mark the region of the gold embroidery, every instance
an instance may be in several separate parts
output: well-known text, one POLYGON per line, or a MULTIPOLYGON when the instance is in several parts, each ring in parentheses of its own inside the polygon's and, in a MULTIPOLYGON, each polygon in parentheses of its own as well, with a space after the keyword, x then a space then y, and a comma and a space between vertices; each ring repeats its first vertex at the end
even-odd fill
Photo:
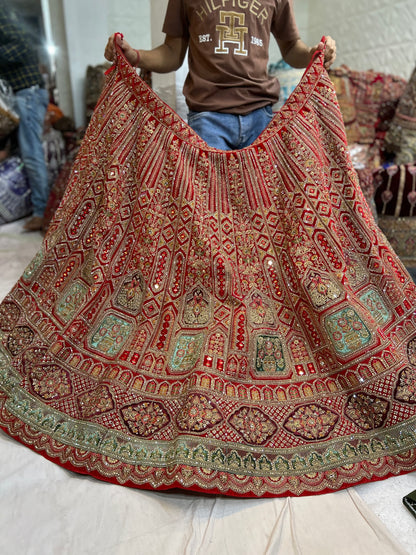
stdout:
POLYGON ((219 33, 219 46, 215 48, 215 54, 229 54, 229 48, 225 45, 229 43, 237 45, 237 48, 234 48, 234 54, 239 55, 247 56, 248 52, 245 47, 244 38, 248 31, 248 27, 244 26, 245 22, 245 14, 241 13, 220 11, 220 24, 216 26, 216 29, 219 33))

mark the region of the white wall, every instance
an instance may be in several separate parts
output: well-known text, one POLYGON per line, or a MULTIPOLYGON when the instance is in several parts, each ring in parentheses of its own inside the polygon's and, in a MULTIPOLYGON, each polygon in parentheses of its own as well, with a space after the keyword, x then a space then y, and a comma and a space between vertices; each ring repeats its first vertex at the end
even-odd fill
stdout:
MULTIPOLYGON (((151 44, 150 13, 150 0, 50 0, 53 33, 56 37, 57 42, 62 44, 66 43, 69 74, 69 84, 62 75, 58 88, 64 91, 69 87, 71 91, 70 95, 64 95, 62 108, 66 114, 74 117, 77 126, 85 125, 85 73, 88 65, 96 65, 104 63, 104 48, 108 37, 116 31, 122 32, 128 41, 135 46, 142 48, 150 48, 151 44), (56 6, 61 2, 65 37, 62 37, 62 21, 59 21, 59 11, 56 6), (72 102, 72 111, 70 107, 69 102, 72 102)), ((61 63, 66 55, 61 52, 61 63)), ((59 55, 56 63, 60 63, 59 55)))
POLYGON ((408 79, 416 63, 416 0, 307 0, 309 4, 309 23, 306 39, 311 44, 317 42, 324 34, 332 36, 337 42, 337 56, 336 65, 347 64, 351 69, 362 70, 373 69, 377 71, 395 74, 408 79))

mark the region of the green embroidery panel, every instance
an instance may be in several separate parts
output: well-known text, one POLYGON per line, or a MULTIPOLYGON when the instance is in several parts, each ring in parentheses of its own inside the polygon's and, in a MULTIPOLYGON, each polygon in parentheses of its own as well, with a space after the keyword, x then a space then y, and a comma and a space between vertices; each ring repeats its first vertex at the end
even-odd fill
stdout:
POLYGON ((104 319, 96 331, 92 336, 89 341, 90 346, 95 350, 107 355, 112 356, 116 355, 119 353, 126 342, 132 329, 132 324, 124 320, 113 314, 108 314, 104 319))
POLYGON ((335 349, 340 355, 347 356, 361 349, 370 343, 372 336, 370 331, 356 311, 352 308, 348 307, 334 313, 325 318, 325 327, 328 333, 330 339, 333 344, 335 349))
MULTIPOLYGON (((334 467, 334 463, 343 466, 354 464, 364 459, 402 452, 406 448, 411 448, 415 445, 416 435, 409 427, 409 423, 387 431, 381 429, 377 438, 358 435, 351 442, 340 440, 324 442, 320 449, 315 445, 301 449, 287 449, 275 450, 262 448, 262 454, 251 454, 252 448, 230 442, 225 445, 222 441, 205 440, 203 445, 198 438, 184 435, 179 441, 165 441, 155 442, 129 436, 120 432, 109 430, 91 422, 75 420, 62 414, 27 394, 24 390, 17 386, 5 404, 7 409, 22 421, 62 443, 81 449, 98 453, 127 464, 165 467, 180 464, 200 466, 202 454, 204 467, 235 474, 244 474, 250 476, 265 476, 276 479, 282 476, 300 475, 328 470, 334 467)), ((0 378, 5 378, 8 371, 0 367, 0 378)), ((2 383, 7 383, 8 379, 2 379, 2 383)))
POLYGON ((43 253, 41 249, 35 256, 26 268, 22 276, 25 281, 29 281, 32 277, 43 261, 43 253))
POLYGON ((184 373, 191 370, 195 365, 201 355, 204 338, 204 334, 189 335, 183 334, 179 336, 179 337, 174 348, 170 364, 172 370, 177 373, 184 373))
POLYGON ((275 374, 279 374, 285 371, 286 367, 286 363, 282 343, 279 337, 268 335, 259 335, 256 340, 255 363, 255 373, 272 375, 275 374))
POLYGON ((366 291, 359 297, 361 301, 368 309, 377 323, 380 324, 385 324, 391 317, 391 312, 386 306, 384 302, 378 292, 372 289, 366 291))
POLYGON ((66 289, 60 302, 56 308, 57 316, 66 323, 71 320, 82 305, 85 298, 88 292, 87 286, 79 282, 75 282, 66 289))

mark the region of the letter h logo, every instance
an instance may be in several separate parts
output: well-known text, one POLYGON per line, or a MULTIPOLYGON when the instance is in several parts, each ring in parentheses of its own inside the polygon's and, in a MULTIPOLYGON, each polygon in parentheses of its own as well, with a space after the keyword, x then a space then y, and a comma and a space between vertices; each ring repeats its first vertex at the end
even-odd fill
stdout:
POLYGON ((225 44, 230 43, 238 45, 238 48, 234 48, 234 53, 238 55, 247 55, 248 51, 245 49, 244 42, 244 38, 248 31, 248 27, 244 26, 245 20, 245 14, 241 13, 221 11, 220 14, 220 25, 216 25, 216 29, 219 33, 219 46, 215 48, 215 53, 220 54, 225 54, 229 53, 229 49, 225 44))

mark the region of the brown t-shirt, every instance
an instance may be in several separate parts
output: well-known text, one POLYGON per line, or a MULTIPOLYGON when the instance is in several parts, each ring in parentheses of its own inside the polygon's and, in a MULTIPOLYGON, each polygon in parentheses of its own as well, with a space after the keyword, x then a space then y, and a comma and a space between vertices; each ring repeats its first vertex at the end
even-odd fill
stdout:
POLYGON ((277 80, 268 76, 268 60, 270 33, 280 40, 289 41, 298 39, 299 35, 293 12, 292 0, 169 0, 163 30, 168 36, 189 38, 189 49, 188 54, 189 72, 185 82, 183 91, 189 108, 194 111, 213 111, 239 114, 243 115, 258 108, 275 103, 279 95, 279 85, 277 80))

